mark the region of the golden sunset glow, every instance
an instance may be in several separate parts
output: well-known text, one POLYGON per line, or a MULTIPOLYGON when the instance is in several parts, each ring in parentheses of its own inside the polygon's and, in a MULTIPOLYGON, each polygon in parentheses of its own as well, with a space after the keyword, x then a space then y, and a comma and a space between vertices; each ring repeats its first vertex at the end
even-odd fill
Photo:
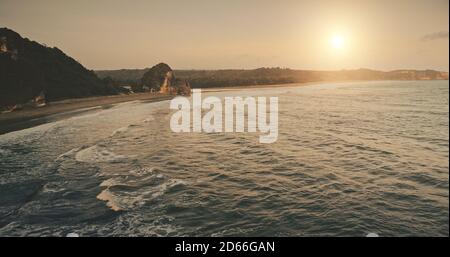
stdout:
POLYGON ((115 0, 79 1, 61 1, 53 0, 29 1, 0 0, 0 25, 20 32, 23 36, 47 43, 51 46, 60 46, 87 67, 95 69, 147 68, 150 64, 166 61, 176 69, 216 69, 270 67, 284 66, 295 69, 331 70, 368 68, 381 70, 412 69, 432 69, 448 71, 448 4, 449 0, 366 0, 362 1, 352 0, 331 1, 327 0, 286 0, 282 1, 252 0, 241 1, 237 0, 208 1, 200 0, 185 1, 181 0, 137 0, 130 4, 115 0), (171 10, 171 18, 167 19, 167 10, 171 10), (101 18, 95 16, 102 11, 101 18))
POLYGON ((332 37, 330 41, 330 44, 333 49, 338 50, 343 49, 345 46, 345 38, 343 36, 339 35, 336 35, 332 37))

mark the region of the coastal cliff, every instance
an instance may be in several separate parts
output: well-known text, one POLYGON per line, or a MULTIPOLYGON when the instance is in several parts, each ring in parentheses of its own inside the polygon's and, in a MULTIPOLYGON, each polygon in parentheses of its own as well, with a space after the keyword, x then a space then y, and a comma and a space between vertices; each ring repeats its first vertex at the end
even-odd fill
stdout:
POLYGON ((6 28, 0 28, 0 109, 9 108, 13 108, 18 105, 28 104, 37 106, 42 105, 47 101, 51 101, 69 98, 76 98, 100 95, 109 95, 119 93, 116 89, 103 83, 94 72, 87 69, 82 65, 59 49, 55 47, 49 47, 22 37, 18 33, 6 28))

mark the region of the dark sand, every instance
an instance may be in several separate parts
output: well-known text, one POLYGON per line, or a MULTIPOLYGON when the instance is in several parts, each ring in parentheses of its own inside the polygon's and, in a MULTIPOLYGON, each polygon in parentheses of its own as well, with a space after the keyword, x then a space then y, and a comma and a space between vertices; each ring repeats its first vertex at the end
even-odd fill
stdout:
POLYGON ((175 96, 159 94, 141 93, 135 93, 137 94, 125 95, 104 96, 63 100, 49 103, 44 107, 20 110, 8 113, 0 113, 0 134, 4 134, 12 131, 24 129, 52 121, 58 120, 73 116, 85 112, 109 108, 118 103, 133 101, 140 100, 138 101, 152 102, 168 100, 172 99, 175 96))
MULTIPOLYGON (((63 100, 49 103, 44 107, 20 110, 8 113, 0 113, 0 135, 2 134, 35 126, 49 122, 66 118, 82 113, 109 108, 118 103, 133 101, 140 100, 138 101, 153 102, 169 100, 175 96, 161 94, 139 93, 128 95, 119 95, 94 97, 63 100)), ((317 82, 296 83, 288 84, 259 85, 243 86, 226 87, 210 88, 203 88, 202 91, 207 92, 246 90, 258 88, 271 88, 280 87, 303 86, 327 83, 323 81, 317 82)), ((348 81, 339 81, 342 82, 350 82, 348 81)))

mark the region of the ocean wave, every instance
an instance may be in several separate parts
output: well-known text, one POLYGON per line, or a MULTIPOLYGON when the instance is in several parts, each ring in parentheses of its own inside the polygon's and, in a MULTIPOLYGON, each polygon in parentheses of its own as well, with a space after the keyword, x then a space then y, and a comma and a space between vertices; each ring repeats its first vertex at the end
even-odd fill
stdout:
POLYGON ((111 135, 111 137, 116 136, 114 135, 120 134, 126 132, 129 128, 129 126, 125 126, 127 127, 122 127, 115 130, 113 132, 111 135))
POLYGON ((123 160, 127 158, 125 156, 116 154, 108 150, 104 147, 100 147, 100 146, 95 145, 84 149, 77 152, 75 156, 75 159, 80 162, 92 163, 107 162, 111 163, 123 161, 123 160))
POLYGON ((130 175, 131 174, 138 176, 144 176, 149 174, 153 174, 155 170, 153 167, 144 167, 142 168, 134 169, 130 171, 130 175))
POLYGON ((129 175, 126 175, 111 177, 103 181, 99 186, 104 188, 101 193, 97 195, 97 199, 104 201, 111 210, 116 211, 130 210, 144 206, 148 202, 163 196, 167 191, 181 189, 188 183, 186 181, 178 179, 167 179, 163 174, 154 174, 153 169, 145 169, 132 170, 129 175), (136 175, 139 179, 135 179, 136 175))
POLYGON ((63 183, 59 182, 48 182, 43 186, 42 191, 44 193, 56 193, 64 191, 65 189, 63 185, 63 183))
POLYGON ((150 116, 142 121, 145 123, 147 123, 155 120, 156 119, 152 116, 150 116))
POLYGON ((59 161, 60 161, 67 158, 71 157, 77 153, 79 150, 80 152, 81 147, 75 147, 77 148, 72 148, 72 149, 66 152, 61 154, 54 160, 59 161))
POLYGON ((116 200, 118 198, 108 190, 110 189, 108 188, 104 190, 98 195, 97 194, 97 199, 101 200, 106 202, 106 205, 114 211, 119 211, 123 210, 123 208, 120 203, 116 200))
MULTIPOLYGON (((240 133, 173 133, 170 129, 168 103, 148 104, 144 103, 96 112, 96 116, 85 116, 76 120, 66 120, 47 129, 40 127, 30 130, 0 136, 0 187, 3 197, 0 201, 0 211, 3 215, 0 236, 64 236, 72 232, 85 236, 330 236, 364 236, 371 232, 384 236, 448 236, 448 116, 434 114, 423 119, 414 118, 404 109, 393 108, 389 103, 406 102, 415 94, 398 95, 390 85, 363 91, 350 87, 350 91, 297 88, 289 88, 292 94, 272 93, 280 96, 279 138, 276 144, 259 144, 255 138, 256 134, 240 133)), ((443 90, 423 97, 448 110, 448 81, 443 90)), ((425 88, 422 83, 417 82, 417 88, 425 88)))
POLYGON ((11 151, 7 149, 4 149, 0 148, 0 154, 1 156, 5 156, 11 154, 11 151))

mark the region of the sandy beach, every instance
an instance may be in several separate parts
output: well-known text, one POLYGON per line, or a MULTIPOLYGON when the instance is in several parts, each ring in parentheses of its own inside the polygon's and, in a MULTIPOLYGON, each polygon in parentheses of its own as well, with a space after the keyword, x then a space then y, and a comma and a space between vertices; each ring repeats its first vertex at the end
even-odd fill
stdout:
MULTIPOLYGON (((68 99, 47 103, 45 107, 19 110, 7 113, 0 113, 0 134, 4 134, 10 132, 27 128, 42 124, 47 122, 61 119, 85 112, 108 108, 115 104, 132 101, 139 101, 154 102, 168 100, 172 99, 175 96, 163 94, 135 93, 136 94, 124 95, 101 96, 84 98, 68 99)), ((206 88, 201 90, 205 92, 218 92, 232 90, 241 90, 259 88, 284 87, 293 86, 303 86, 324 83, 322 82, 313 82, 309 83, 297 83, 287 84, 265 85, 240 86, 230 87, 206 88)))
POLYGON ((141 101, 152 102, 168 100, 173 98, 172 95, 140 93, 128 95, 121 95, 103 96, 74 99, 69 99, 48 103, 45 107, 20 110, 12 112, 0 114, 0 134, 31 127, 48 122, 69 117, 81 113, 98 109, 103 109, 108 108, 115 104, 132 101, 141 101))
MULTIPOLYGON (((45 123, 70 117, 78 114, 97 110, 110 108, 112 105, 125 102, 136 101, 154 102, 168 100, 172 99, 175 96, 164 94, 136 93, 128 95, 121 95, 101 96, 84 98, 68 99, 47 103, 45 107, 19 110, 7 113, 0 113, 0 135, 6 133, 31 127, 45 123)), ((295 87, 318 85, 326 83, 346 83, 362 82, 359 80, 338 80, 334 81, 322 81, 298 83, 275 84, 240 86, 205 88, 201 88, 204 93, 231 91, 244 90, 253 90, 259 88, 295 87)))

